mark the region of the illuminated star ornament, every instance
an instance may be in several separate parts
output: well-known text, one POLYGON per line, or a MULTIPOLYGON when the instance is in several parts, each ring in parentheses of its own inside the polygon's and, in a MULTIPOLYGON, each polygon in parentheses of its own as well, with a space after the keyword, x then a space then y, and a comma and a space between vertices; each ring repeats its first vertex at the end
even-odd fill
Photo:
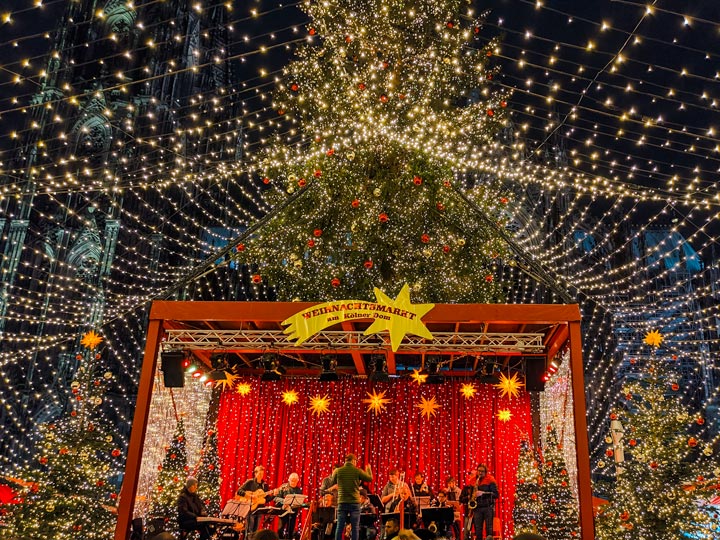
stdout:
POLYGON ((511 411, 507 409, 502 409, 497 412, 496 415, 499 420, 503 422, 507 422, 511 419, 512 415, 511 411))
POLYGON ((517 373, 513 373, 512 377, 508 377, 504 374, 501 374, 499 383, 492 385, 499 390, 501 397, 508 397, 508 400, 519 396, 519 390, 525 384, 519 380, 517 373))
POLYGON ((477 389, 474 384, 465 383, 460 387, 460 392, 465 399, 472 399, 477 391, 477 389))
POLYGON ((230 390, 234 387, 236 380, 240 377, 237 375, 235 375, 227 371, 224 371, 225 378, 216 381, 215 385, 223 390, 230 390))
POLYGON ((313 414, 320 415, 324 413, 329 412, 329 405, 331 400, 327 394, 323 396, 318 395, 314 396, 310 399, 310 403, 309 410, 311 410, 313 414))
POLYGON ((391 317, 390 320, 378 318, 365 330, 364 334, 368 335, 377 333, 387 330, 390 334, 392 351, 397 351, 405 335, 411 334, 431 340, 433 336, 421 320, 423 316, 433 308, 435 304, 412 304, 410 298, 410 290, 407 282, 403 287, 395 300, 389 297, 378 288, 373 288, 378 304, 394 308, 409 313, 408 317, 391 317))
POLYGON ((660 346, 664 339, 658 330, 654 330, 647 333, 644 338, 644 342, 648 345, 656 348, 660 346))
POLYGON ((420 370, 414 369, 410 375, 414 382, 415 382, 419 385, 425 383, 429 375, 421 373, 420 370))
POLYGON ((381 412, 386 409, 386 404, 391 402, 391 399, 385 397, 386 391, 379 393, 373 390, 373 393, 367 392, 368 398, 363 400, 363 402, 368 404, 367 412, 374 412, 376 416, 381 412))
POLYGON ((288 390, 282 393, 282 400, 285 404, 290 406, 295 404, 299 401, 299 397, 297 392, 293 390, 288 390))
POLYGON ((251 385, 248 383, 239 383, 236 389, 236 392, 242 396, 246 396, 247 395, 251 392, 251 385))
POLYGON ((90 331, 83 335, 83 337, 81 341, 81 345, 91 350, 97 347, 103 340, 103 338, 97 334, 96 334, 94 330, 90 330, 90 331))
POLYGON ((422 396, 420 403, 415 406, 420 409, 422 416, 428 419, 436 415, 441 406, 436 400, 435 396, 428 400, 422 396))

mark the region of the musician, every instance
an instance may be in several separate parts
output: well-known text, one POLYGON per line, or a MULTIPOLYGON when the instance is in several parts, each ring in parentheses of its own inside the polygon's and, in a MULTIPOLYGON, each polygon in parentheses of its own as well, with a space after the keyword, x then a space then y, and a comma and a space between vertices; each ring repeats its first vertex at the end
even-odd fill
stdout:
MULTIPOLYGON (((253 497, 254 494, 261 491, 264 495, 264 503, 269 502, 272 498, 270 489, 268 485, 264 480, 265 470, 264 466, 258 464, 253 471, 253 477, 245 481, 237 490, 237 495, 241 497, 253 497)), ((253 534, 257 529, 259 518, 252 510, 248 516, 246 526, 246 534, 253 534)), ((259 506, 263 506, 262 501, 259 506)))
POLYGON ((337 484, 333 484, 331 481, 332 477, 332 472, 337 468, 341 467, 341 464, 334 464, 330 474, 321 481, 320 490, 320 496, 323 500, 326 495, 331 495, 333 499, 332 506, 337 506, 337 484))
POLYGON ((396 518, 392 517, 385 522, 384 535, 384 540, 392 540, 398 536, 399 530, 399 522, 396 518))
POLYGON ((388 513, 396 512, 401 501, 403 502, 404 512, 415 513, 417 512, 417 506, 412 497, 411 491, 407 484, 403 484, 398 489, 394 497, 393 498, 391 493, 391 499, 385 506, 385 512, 388 513))
POLYGON ((398 469, 394 468, 389 471, 389 479, 387 483, 384 487, 381 493, 381 502, 386 506, 396 493, 399 486, 400 473, 398 469))
MULTIPOLYGON (((363 488, 359 488, 361 505, 360 510, 361 514, 368 514, 377 517, 377 511, 374 505, 370 502, 367 490, 363 488)), ((373 526, 363 526, 361 521, 360 532, 360 540, 371 540, 377 537, 377 529, 373 526)), ((371 520, 375 518, 367 518, 371 520)))
POLYGON ((332 493, 326 493, 322 498, 321 502, 321 506, 324 507, 334 507, 336 506, 334 497, 332 493))
POLYGON ((476 473, 473 484, 464 487, 461 496, 461 502, 466 503, 470 506, 476 505, 472 512, 472 520, 477 540, 493 537, 493 528, 494 508, 495 502, 499 495, 497 484, 493 476, 488 473, 487 465, 479 464, 476 469, 476 473), (483 525, 485 530, 485 536, 483 536, 483 525))
POLYGON ((360 501, 359 486, 361 481, 371 482, 373 478, 371 467, 368 463, 364 470, 356 467, 357 459, 353 453, 345 455, 345 465, 334 470, 332 475, 331 484, 337 484, 338 490, 338 502, 336 536, 334 540, 342 540, 342 533, 348 520, 352 524, 351 540, 359 540, 360 508, 360 501))
POLYGON ((283 484, 276 490, 276 494, 274 498, 275 506, 282 507, 286 512, 279 517, 280 521, 278 531, 281 538, 292 539, 295 532, 297 519, 297 513, 289 506, 283 506, 284 499, 289 495, 301 494, 302 490, 299 484, 299 475, 294 472, 289 475, 287 483, 283 484))
POLYGON ((432 500, 433 496, 432 489, 428 485, 425 480, 425 475, 423 472, 417 471, 414 476, 414 480, 411 486, 411 491, 414 497, 429 496, 432 500))
POLYGON ((198 530, 200 535, 200 540, 209 540, 211 535, 211 531, 208 523, 198 523, 197 517, 207 517, 207 512, 204 504, 197 494, 198 482, 194 477, 188 477, 186 481, 185 486, 179 496, 177 504, 178 512, 178 521, 180 529, 186 531, 198 530))
MULTIPOLYGON (((448 501, 447 492, 445 489, 441 489, 437 494, 436 498, 432 500, 430 506, 436 508, 454 508, 460 503, 448 501)), ((455 530, 456 523, 440 523, 441 529, 443 537, 447 529, 446 529, 448 525, 452 525, 455 539, 459 539, 459 530, 455 530)))

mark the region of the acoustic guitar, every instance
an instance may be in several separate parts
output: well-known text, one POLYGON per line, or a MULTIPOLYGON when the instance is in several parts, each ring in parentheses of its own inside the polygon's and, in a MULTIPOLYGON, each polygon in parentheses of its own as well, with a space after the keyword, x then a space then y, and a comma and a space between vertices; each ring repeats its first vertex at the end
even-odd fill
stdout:
POLYGON ((250 510, 251 512, 255 510, 258 506, 265 504, 265 500, 267 495, 275 494, 276 490, 271 490, 266 492, 261 489, 259 489, 254 492, 246 492, 244 496, 240 496, 238 500, 251 505, 250 510))

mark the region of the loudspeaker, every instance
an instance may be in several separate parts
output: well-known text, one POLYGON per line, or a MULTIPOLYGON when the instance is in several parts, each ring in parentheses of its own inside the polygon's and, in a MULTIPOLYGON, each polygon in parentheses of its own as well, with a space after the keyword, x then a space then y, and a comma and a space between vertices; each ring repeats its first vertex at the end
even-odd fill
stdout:
POLYGON ((545 360, 541 357, 528 357, 524 358, 526 379, 525 382, 527 391, 544 391, 545 383, 543 379, 545 372, 545 360))
POLYGON ((185 353, 181 351, 176 352, 164 352, 161 356, 161 369, 163 373, 163 383, 166 388, 175 388, 184 387, 184 372, 182 364, 185 358, 185 353))
POLYGON ((151 518, 148 522, 145 536, 146 540, 150 540, 164 533, 165 525, 165 519, 161 517, 159 518, 151 518))

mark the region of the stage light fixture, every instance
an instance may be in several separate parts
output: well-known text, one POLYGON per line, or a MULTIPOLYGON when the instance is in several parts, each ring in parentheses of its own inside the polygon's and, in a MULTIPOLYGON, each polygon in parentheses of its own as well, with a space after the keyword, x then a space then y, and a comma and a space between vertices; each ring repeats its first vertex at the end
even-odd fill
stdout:
POLYGON ((337 361, 335 355, 328 355, 322 357, 321 361, 322 365, 322 371, 319 378, 320 381, 325 382, 335 381, 339 380, 339 376, 336 371, 337 367, 337 361))
POLYGON ((499 379, 500 365, 493 359, 484 359, 476 371, 475 376, 478 382, 486 384, 499 384, 499 379))
POLYGON ((385 355, 372 355, 370 360, 371 372, 369 378, 371 381, 382 382, 389 382, 389 375, 387 369, 387 365, 385 355))
POLYGON ((261 362, 265 372, 261 375, 260 381, 279 381, 281 378, 280 365, 276 354, 272 353, 267 353, 262 355, 261 362))
POLYGON ((428 376, 426 380, 426 384, 441 384, 444 382, 444 378, 439 370, 440 366, 440 357, 435 355, 427 355, 425 362, 425 372, 428 376))

